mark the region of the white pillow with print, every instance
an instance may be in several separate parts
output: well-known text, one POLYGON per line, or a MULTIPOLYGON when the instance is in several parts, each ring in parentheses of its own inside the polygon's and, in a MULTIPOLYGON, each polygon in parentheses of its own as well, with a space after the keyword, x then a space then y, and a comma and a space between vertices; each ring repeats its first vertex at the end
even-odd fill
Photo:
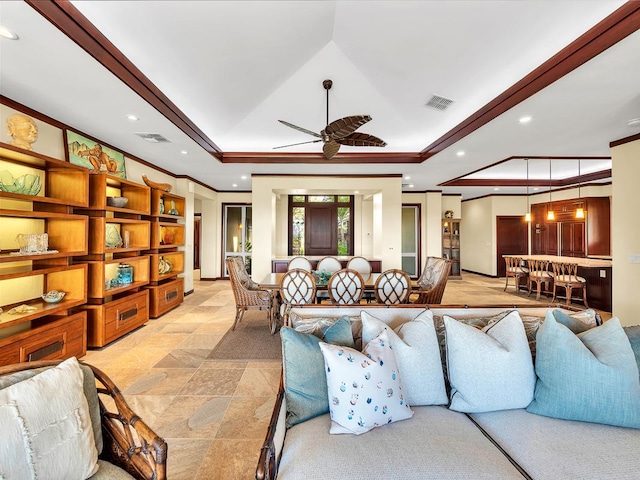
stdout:
POLYGON ((533 399, 536 378, 532 358, 523 324, 517 311, 513 311, 500 320, 480 330, 444 315, 448 377, 451 387, 451 410, 470 413, 475 413, 511 409, 526 408, 533 399))
POLYGON ((413 413, 404 397, 399 371, 394 352, 389 341, 388 328, 385 328, 379 335, 366 345, 362 353, 350 348, 320 343, 325 362, 330 414, 332 421, 331 434, 351 433, 358 435, 380 426, 412 417, 413 413))
MULTIPOLYGON (((429 309, 418 315, 414 320, 403 323, 394 329, 389 328, 388 333, 390 342, 394 351, 403 382, 403 387, 407 402, 412 406, 425 405, 440 405, 449 403, 446 391, 439 345, 433 320, 433 314, 429 309)), ((378 335, 388 325, 365 311, 361 311, 362 325, 362 341, 366 344, 378 335)))

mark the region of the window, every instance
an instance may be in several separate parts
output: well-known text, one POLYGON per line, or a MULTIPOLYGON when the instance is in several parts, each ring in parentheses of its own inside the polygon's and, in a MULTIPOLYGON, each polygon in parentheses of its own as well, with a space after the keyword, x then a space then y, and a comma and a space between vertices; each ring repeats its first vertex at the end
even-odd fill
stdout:
POLYGON ((353 255, 353 196, 341 195, 291 195, 289 199, 289 255, 353 255))
POLYGON ((239 256, 243 257, 248 273, 251 273, 252 230, 252 207, 249 205, 235 205, 227 204, 223 206, 224 208, 224 230, 223 234, 224 242, 223 262, 224 276, 228 276, 224 259, 229 256, 239 256))

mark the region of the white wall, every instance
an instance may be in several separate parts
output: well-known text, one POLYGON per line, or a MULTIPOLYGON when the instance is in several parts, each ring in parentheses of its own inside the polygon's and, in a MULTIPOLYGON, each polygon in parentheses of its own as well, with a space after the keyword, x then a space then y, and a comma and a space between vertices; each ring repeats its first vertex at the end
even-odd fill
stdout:
POLYGON ((491 197, 483 198, 466 202, 462 202, 461 209, 461 223, 460 232, 461 254, 461 268, 467 270, 474 272, 488 274, 492 271, 492 260, 493 242, 492 201, 491 197))
POLYGON ((638 180, 640 176, 640 139, 614 147, 611 149, 613 194, 612 199, 612 231, 613 279, 613 315, 618 317, 623 325, 635 325, 640 324, 640 296, 637 291, 640 283, 640 263, 630 263, 629 255, 640 255, 640 221, 638 221, 638 211, 640 211, 640 196, 638 190, 638 180))
MULTIPOLYGON (((372 219, 372 256, 382 261, 383 269, 392 268, 401 268, 401 206, 402 202, 401 177, 356 177, 286 176, 254 176, 252 180, 253 230, 254 237, 261 241, 254 240, 252 272, 253 279, 259 281, 271 270, 271 258, 282 254, 282 245, 287 243, 279 240, 287 237, 282 233, 286 219, 286 210, 276 198, 282 196, 281 202, 286 202, 284 196, 294 193, 303 194, 316 193, 353 195, 356 190, 364 197, 373 196, 372 219)), ((354 226, 354 233, 360 233, 359 238, 354 240, 354 245, 363 244, 362 254, 366 254, 364 245, 369 243, 361 240, 369 231, 368 220, 359 225, 354 226)), ((368 207, 362 202, 363 218, 368 207)), ((358 207, 356 203, 356 216, 358 207)))

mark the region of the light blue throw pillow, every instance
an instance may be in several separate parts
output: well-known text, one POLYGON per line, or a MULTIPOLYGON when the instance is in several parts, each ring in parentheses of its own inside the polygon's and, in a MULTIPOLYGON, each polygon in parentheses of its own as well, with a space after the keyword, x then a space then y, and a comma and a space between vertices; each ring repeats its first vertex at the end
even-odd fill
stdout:
POLYGON ((632 349, 635 355, 636 362, 640 370, 640 325, 636 325, 634 326, 627 326, 623 328, 631 344, 632 349))
POLYGON ((528 412, 550 417, 635 428, 640 428, 640 384, 638 368, 629 340, 617 318, 613 318, 602 325, 576 335, 555 319, 549 311, 537 335, 537 352, 535 365, 537 377, 534 399, 527 408, 528 412))
POLYGON ((352 334, 351 323, 348 317, 343 317, 334 324, 319 332, 321 338, 311 334, 300 333, 289 327, 281 327, 284 386, 288 412, 286 420, 287 428, 315 417, 329 412, 327 386, 324 368, 324 358, 319 346, 320 341, 341 346, 353 347, 354 343, 352 334))

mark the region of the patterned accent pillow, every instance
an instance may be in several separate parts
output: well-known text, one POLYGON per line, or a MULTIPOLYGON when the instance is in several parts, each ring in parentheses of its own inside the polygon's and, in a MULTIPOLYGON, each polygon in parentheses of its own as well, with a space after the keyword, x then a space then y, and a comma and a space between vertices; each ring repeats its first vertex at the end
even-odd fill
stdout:
MULTIPOLYGON (((311 316, 305 316, 294 313, 289 313, 289 322, 292 328, 298 332, 321 336, 320 332, 325 328, 336 323, 342 317, 334 316, 325 317, 311 316)), ((354 342, 354 348, 361 350, 362 346, 362 326, 360 316, 348 316, 352 327, 352 334, 354 342)))
POLYGON ((397 421, 409 418, 414 414, 405 400, 395 355, 388 338, 388 328, 386 328, 367 345, 362 353, 350 348, 320 343, 325 362, 330 414, 332 419, 331 434, 351 433, 358 435, 380 426, 397 421))

